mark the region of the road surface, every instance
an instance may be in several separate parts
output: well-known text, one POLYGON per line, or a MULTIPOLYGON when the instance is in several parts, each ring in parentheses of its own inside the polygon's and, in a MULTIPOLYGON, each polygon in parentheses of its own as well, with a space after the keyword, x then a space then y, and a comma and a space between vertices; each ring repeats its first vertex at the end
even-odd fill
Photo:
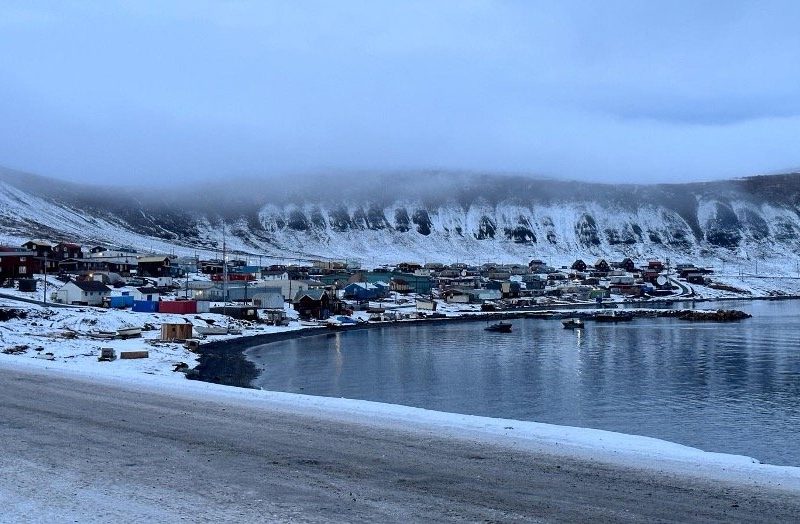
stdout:
POLYGON ((693 479, 511 449, 497 445, 375 426, 322 420, 270 408, 204 400, 192 400, 130 388, 95 384, 42 371, 14 371, 0 368, 0 522, 128 522, 225 521, 248 522, 283 521, 315 522, 524 521, 725 521, 786 522, 800 520, 800 498, 794 493, 693 479))

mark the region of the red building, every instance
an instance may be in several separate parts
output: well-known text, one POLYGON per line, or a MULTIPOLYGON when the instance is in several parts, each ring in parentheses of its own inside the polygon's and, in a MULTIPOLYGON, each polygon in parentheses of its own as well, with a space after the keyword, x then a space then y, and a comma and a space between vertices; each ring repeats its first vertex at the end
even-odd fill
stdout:
POLYGON ((79 244, 62 242, 52 247, 52 257, 58 260, 78 259, 83 257, 82 249, 79 244))
POLYGON ((47 272, 55 272, 57 269, 57 260, 54 259, 53 252, 53 246, 50 242, 39 240, 31 240, 22 245, 23 249, 33 252, 33 256, 39 258, 38 265, 41 266, 44 264, 44 260, 47 259, 47 272))
POLYGON ((32 278, 34 274, 40 271, 41 263, 35 258, 37 253, 20 248, 0 246, 0 278, 4 279, 25 278, 32 278))

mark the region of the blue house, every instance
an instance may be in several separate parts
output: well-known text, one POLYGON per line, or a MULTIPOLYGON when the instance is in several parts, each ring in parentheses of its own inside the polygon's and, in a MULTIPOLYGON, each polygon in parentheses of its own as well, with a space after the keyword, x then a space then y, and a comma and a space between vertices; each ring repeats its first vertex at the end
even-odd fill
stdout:
POLYGON ((344 297, 348 299, 361 301, 366 300, 373 300, 386 297, 388 292, 388 286, 379 284, 356 282, 347 285, 344 289, 344 297))

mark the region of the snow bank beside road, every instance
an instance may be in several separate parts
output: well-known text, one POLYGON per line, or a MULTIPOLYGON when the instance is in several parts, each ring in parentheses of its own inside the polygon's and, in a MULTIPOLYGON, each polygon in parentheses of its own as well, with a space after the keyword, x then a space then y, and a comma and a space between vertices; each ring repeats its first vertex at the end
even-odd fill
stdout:
POLYGON ((749 457, 709 452, 653 438, 596 430, 523 421, 446 413, 418 408, 365 401, 236 388, 185 380, 177 381, 165 376, 120 374, 115 376, 105 371, 65 368, 46 361, 0 358, 0 370, 13 370, 41 375, 51 374, 95 383, 184 398, 192 402, 219 402, 243 409, 272 410, 317 418, 412 432, 420 436, 433 435, 472 440, 534 452, 601 462, 643 469, 675 475, 689 476, 796 491, 800 491, 800 468, 762 464, 749 457))

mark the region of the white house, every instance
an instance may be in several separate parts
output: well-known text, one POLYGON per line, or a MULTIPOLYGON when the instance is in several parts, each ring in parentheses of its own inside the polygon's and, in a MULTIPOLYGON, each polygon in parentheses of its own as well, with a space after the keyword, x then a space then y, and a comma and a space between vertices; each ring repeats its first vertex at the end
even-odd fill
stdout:
POLYGON ((260 271, 260 278, 264 280, 289 280, 289 275, 287 271, 274 270, 276 271, 260 271))
POLYGON ((256 307, 268 309, 283 309, 284 305, 284 298, 281 292, 280 288, 269 288, 264 291, 254 294, 252 300, 253 303, 256 307))
POLYGON ((158 289, 154 287, 138 287, 140 288, 135 288, 132 294, 135 301, 159 301, 160 295, 158 289))
POLYGON ((308 290, 310 286, 310 282, 306 280, 298 280, 286 278, 287 279, 270 279, 269 286, 281 287, 281 293, 285 299, 290 299, 294 297, 298 291, 304 291, 308 290))
POLYGON ((74 282, 72 281, 68 282, 57 291, 57 301, 66 304, 74 304, 101 305, 105 297, 110 297, 111 289, 101 282, 93 280, 88 281, 74 282))

